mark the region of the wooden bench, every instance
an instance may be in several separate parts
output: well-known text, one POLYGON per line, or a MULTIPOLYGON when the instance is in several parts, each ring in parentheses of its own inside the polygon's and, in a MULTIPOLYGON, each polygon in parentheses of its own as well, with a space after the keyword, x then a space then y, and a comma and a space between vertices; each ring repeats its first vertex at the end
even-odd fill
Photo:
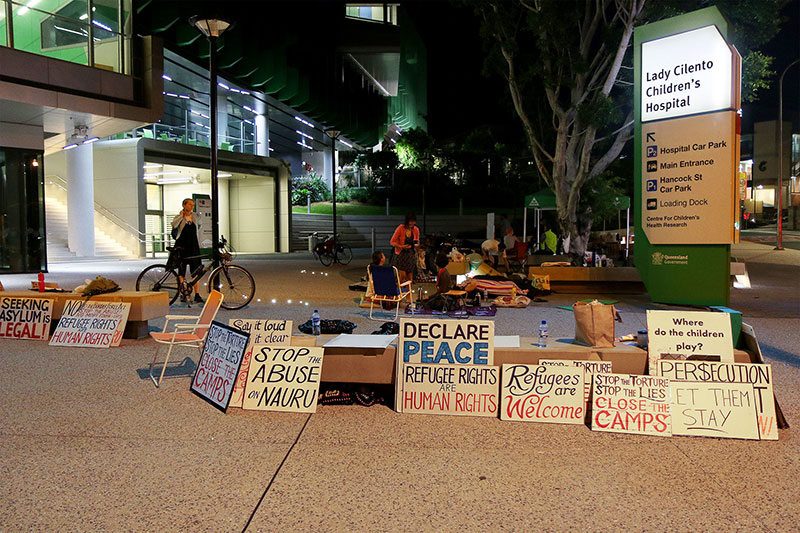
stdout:
POLYGON ((635 267, 619 267, 605 268, 583 267, 530 267, 528 278, 532 279, 533 275, 547 275, 550 279, 551 288, 556 292, 569 293, 641 293, 646 291, 639 273, 635 267))
MULTIPOLYGON (((116 292, 97 295, 91 297, 91 301, 106 302, 130 302, 131 306, 123 338, 142 338, 148 336, 148 320, 164 317, 169 311, 169 298, 167 292, 116 291, 116 292)), ((42 293, 35 291, 3 291, 2 296, 7 297, 53 299, 54 301, 52 317, 52 326, 54 329, 63 312, 64 304, 67 300, 86 300, 80 294, 69 292, 46 292, 42 293)))

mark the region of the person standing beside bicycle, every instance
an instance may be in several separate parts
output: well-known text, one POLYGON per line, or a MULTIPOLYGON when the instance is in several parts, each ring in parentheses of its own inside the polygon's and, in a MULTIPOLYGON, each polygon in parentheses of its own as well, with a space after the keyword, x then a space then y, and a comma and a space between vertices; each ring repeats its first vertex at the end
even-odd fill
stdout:
MULTIPOLYGON (((200 233, 198 219, 194 209, 194 201, 190 198, 185 198, 182 203, 183 208, 172 220, 173 235, 176 239, 175 247, 179 249, 180 262, 178 267, 179 281, 183 282, 187 266, 189 267, 189 277, 195 269, 201 266, 199 239, 200 233), (177 235, 175 232, 177 227, 177 235)), ((194 303, 204 303, 203 298, 199 295, 198 283, 194 284, 194 303)), ((187 301, 186 295, 181 294, 181 301, 187 301)))
POLYGON ((393 259, 393 265, 397 268, 400 279, 400 283, 407 281, 413 281, 413 271, 416 264, 416 250, 419 246, 420 234, 419 229, 416 225, 416 216, 412 213, 407 213, 403 224, 399 225, 394 232, 389 243, 394 247, 395 255, 393 259))

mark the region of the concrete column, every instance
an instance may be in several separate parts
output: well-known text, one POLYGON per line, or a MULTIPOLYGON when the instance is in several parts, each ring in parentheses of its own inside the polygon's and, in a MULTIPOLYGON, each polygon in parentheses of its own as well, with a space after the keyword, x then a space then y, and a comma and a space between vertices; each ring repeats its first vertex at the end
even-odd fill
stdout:
POLYGON ((227 93, 229 92, 222 87, 218 87, 217 102, 217 146, 219 147, 222 142, 229 142, 227 138, 228 132, 227 93))
POLYGON ((67 184, 68 238, 68 248, 79 257, 94 256, 95 252, 94 201, 93 150, 93 144, 81 145, 66 152, 67 184))
POLYGON ((269 127, 268 112, 266 104, 260 100, 256 100, 255 131, 255 139, 256 141, 255 154, 260 156, 269 157, 269 127))
POLYGON ((323 164, 324 178, 329 190, 332 190, 333 177, 335 173, 335 162, 333 161, 332 152, 329 146, 325 146, 323 153, 323 164))

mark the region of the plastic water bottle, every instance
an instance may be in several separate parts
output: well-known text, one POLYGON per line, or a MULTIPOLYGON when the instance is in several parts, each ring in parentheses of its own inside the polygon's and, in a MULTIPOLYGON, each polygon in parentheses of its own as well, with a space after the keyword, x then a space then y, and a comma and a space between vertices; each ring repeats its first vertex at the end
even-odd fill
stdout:
POLYGON ((312 314, 312 331, 313 335, 318 336, 321 332, 321 328, 320 323, 321 323, 319 311, 315 309, 312 314))
POLYGON ((547 339, 549 335, 548 328, 546 321, 542 320, 539 326, 538 347, 542 348, 546 348, 547 344, 547 339))

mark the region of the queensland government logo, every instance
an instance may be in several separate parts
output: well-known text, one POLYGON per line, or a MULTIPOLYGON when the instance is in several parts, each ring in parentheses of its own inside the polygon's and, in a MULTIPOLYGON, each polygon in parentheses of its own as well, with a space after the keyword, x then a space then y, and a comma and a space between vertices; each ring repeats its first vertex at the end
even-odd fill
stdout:
POLYGON ((688 265, 689 261, 688 255, 670 255, 664 254, 660 252, 654 252, 651 256, 651 260, 653 265, 688 265))

